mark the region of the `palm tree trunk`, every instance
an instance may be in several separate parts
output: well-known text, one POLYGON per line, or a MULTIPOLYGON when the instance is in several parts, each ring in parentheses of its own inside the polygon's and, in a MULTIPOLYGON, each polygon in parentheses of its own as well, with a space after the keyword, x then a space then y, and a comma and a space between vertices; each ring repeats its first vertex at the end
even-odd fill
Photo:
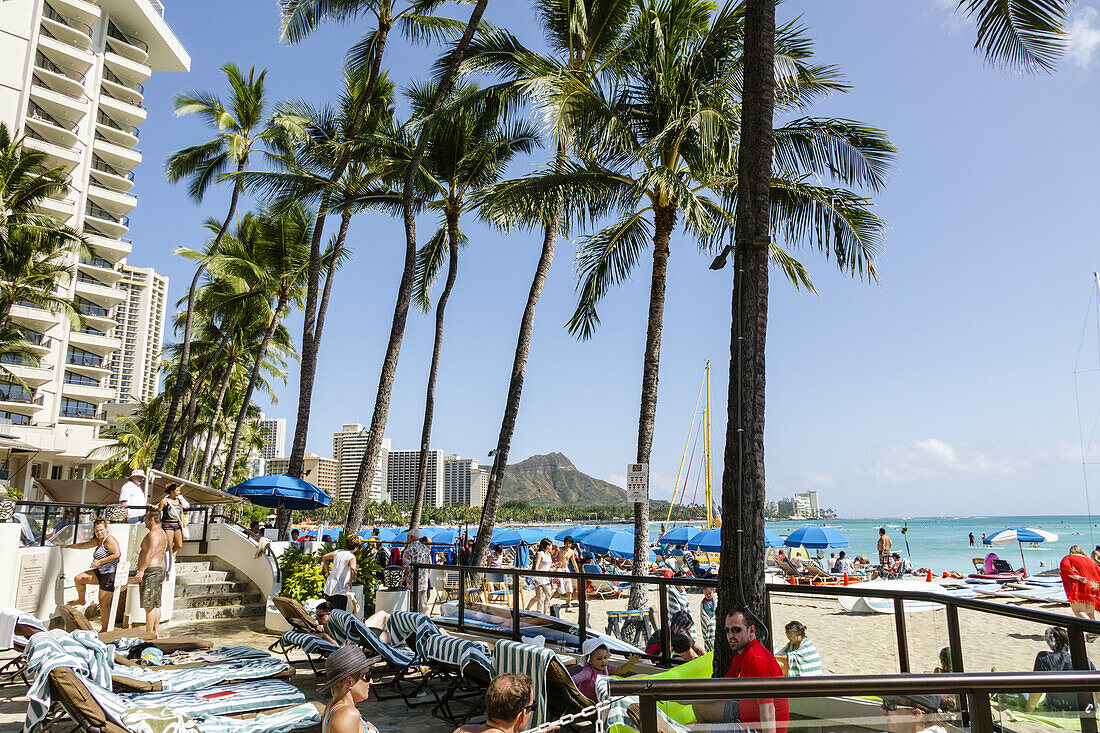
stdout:
MULTIPOLYGON (((182 396, 185 390, 186 377, 189 366, 194 310, 198 286, 207 264, 204 260, 197 268, 189 289, 187 311, 177 380, 161 437, 154 460, 153 469, 162 470, 171 448, 176 418, 182 396)), ((226 233, 237 208, 241 187, 239 183, 234 183, 229 211, 211 246, 210 250, 215 250, 226 233)), ((238 174, 243 171, 245 163, 241 160, 237 169, 238 174)))
MULTIPOLYGON (((533 333, 535 309, 539 300, 553 260, 563 207, 558 203, 551 214, 551 218, 545 229, 541 253, 534 275, 521 321, 503 418, 497 445, 494 452, 495 457, 483 503, 479 530, 471 562, 475 565, 485 565, 492 533, 495 526, 503 478, 520 405, 527 361, 533 333)), ((559 148, 555 162, 559 170, 564 160, 564 151, 559 148)))
POLYGON ((241 408, 238 415, 226 463, 225 475, 221 487, 222 491, 226 489, 231 478, 242 431, 247 415, 252 393, 258 382, 264 359, 275 331, 280 323, 287 304, 287 299, 280 299, 274 314, 258 350, 251 372, 249 381, 243 396, 241 408))
MULTIPOLYGON (((658 392, 660 354, 667 276, 667 263, 669 256, 669 241, 676 222, 676 210, 673 206, 657 207, 654 214, 654 245, 647 333, 643 364, 636 463, 649 464, 651 452, 658 392)), ((634 575, 645 574, 648 565, 649 543, 649 500, 634 503, 635 536, 634 541, 634 575)), ((646 585, 632 584, 628 606, 631 610, 648 606, 646 585)))
MULTIPOLYGON (((289 475, 301 479, 304 468, 304 456, 308 432, 312 396, 324 314, 327 304, 327 294, 339 259, 334 259, 326 278, 325 289, 326 293, 319 308, 317 302, 319 288, 321 243, 331 190, 325 191, 314 228, 308 267, 307 292, 304 313, 298 411, 288 470, 289 475)), ((357 135, 376 87, 390 25, 380 23, 377 31, 375 55, 363 95, 348 133, 349 141, 357 135)), ((328 181, 335 186, 350 163, 351 149, 344 149, 328 181)), ((344 214, 342 218, 338 247, 342 247, 351 214, 344 214)), ((280 520, 280 537, 282 540, 283 524, 280 520)), ((289 528, 289 513, 285 524, 289 528)))
MULTIPOLYGON (((336 241, 334 245, 319 304, 316 309, 316 318, 313 335, 308 341, 310 347, 308 355, 303 347, 301 365, 298 409, 292 454, 287 473, 297 478, 301 478, 304 471, 304 454, 311 409, 311 399, 315 378, 317 362, 324 323, 335 274, 340 261, 352 217, 352 213, 344 213, 341 217, 341 222, 336 241), (296 456, 298 462, 296 467, 295 462, 296 456)), ((292 512, 280 508, 277 512, 276 527, 280 541, 288 540, 292 512)), ((306 343, 304 326, 302 344, 306 343)), ((323 221, 318 217, 317 225, 323 225, 323 221)))
MULTIPOLYGON (((718 594, 718 630, 723 629, 725 616, 735 607, 747 607, 757 618, 757 628, 763 630, 762 619, 766 619, 764 576, 764 511, 765 489, 764 442, 765 408, 765 353, 767 320, 770 213, 769 191, 773 145, 775 0, 748 0, 746 7, 743 104, 739 147, 731 340, 726 439, 722 484, 722 538, 718 594)), ((715 640, 714 675, 725 674, 733 656, 723 631, 715 640)))
MULTIPOLYGON (((421 134, 415 151, 405 172, 402 199, 406 237, 405 259, 388 345, 381 372, 367 446, 358 473, 356 485, 349 503, 349 512, 343 530, 349 535, 358 534, 377 464, 384 431, 387 422, 390 398, 410 303, 415 272, 416 246, 414 199, 414 180, 426 150, 427 135, 421 134)), ((477 0, 463 35, 451 55, 446 72, 440 82, 425 116, 429 116, 435 112, 452 89, 463 57, 484 12, 488 0, 477 0)))
POLYGON ((235 363, 235 358, 231 358, 227 363, 222 377, 217 398, 212 413, 203 454, 203 459, 199 472, 201 483, 208 484, 210 474, 213 466, 215 453, 212 448, 214 437, 220 422, 222 409, 235 363))
POLYGON ((434 394, 444 332, 444 316, 445 308, 457 276, 458 266, 458 213, 447 211, 447 226, 449 257, 448 272, 445 286, 437 303, 436 312, 434 345, 426 393, 425 408, 418 468, 418 481, 409 525, 410 529, 419 529, 426 491, 428 454, 434 410, 434 394))
MULTIPOLYGON (((183 436, 181 451, 177 461, 177 467, 188 464, 196 446, 193 437, 194 426, 198 415, 198 402, 206 380, 221 354, 225 349, 234 332, 240 317, 239 312, 234 314, 218 347, 210 357, 200 373, 187 405, 185 413, 183 436)), ((186 474, 176 474, 186 478, 191 479, 190 473, 186 474)))

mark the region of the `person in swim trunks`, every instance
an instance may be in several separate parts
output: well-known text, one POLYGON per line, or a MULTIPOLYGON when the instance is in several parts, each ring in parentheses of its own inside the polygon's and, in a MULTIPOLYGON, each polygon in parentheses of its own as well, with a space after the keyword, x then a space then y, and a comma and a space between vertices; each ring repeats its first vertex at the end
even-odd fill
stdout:
POLYGON ((164 559, 168 544, 168 537, 161 527, 161 511, 151 510, 146 513, 144 520, 148 533, 141 542, 137 567, 134 580, 139 583, 141 607, 145 610, 146 616, 145 625, 148 632, 158 635, 161 610, 161 593, 165 575, 164 559))

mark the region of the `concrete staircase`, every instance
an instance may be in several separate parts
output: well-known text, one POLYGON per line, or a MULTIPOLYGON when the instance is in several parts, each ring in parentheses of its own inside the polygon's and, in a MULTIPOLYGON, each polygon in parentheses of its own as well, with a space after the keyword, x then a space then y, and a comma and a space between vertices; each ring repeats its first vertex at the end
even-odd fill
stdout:
POLYGON ((240 579, 235 569, 218 557, 207 555, 179 556, 176 562, 176 593, 172 621, 172 625, 207 621, 263 617, 265 610, 261 593, 246 580, 240 579))

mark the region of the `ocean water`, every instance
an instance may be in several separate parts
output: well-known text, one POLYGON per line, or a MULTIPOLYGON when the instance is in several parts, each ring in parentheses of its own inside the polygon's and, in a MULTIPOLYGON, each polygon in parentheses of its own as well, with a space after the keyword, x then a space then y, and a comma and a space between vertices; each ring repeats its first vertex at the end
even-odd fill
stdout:
MULTIPOLYGON (((885 527, 893 542, 894 550, 911 557, 914 567, 927 567, 938 573, 948 569, 964 573, 973 572, 971 558, 982 557, 991 551, 1018 568, 1021 561, 1021 548, 1016 544, 990 547, 981 545, 981 536, 1014 526, 1033 527, 1057 534, 1059 540, 1034 547, 1023 546, 1023 554, 1028 571, 1033 574, 1056 567, 1072 545, 1080 545, 1088 554, 1100 541, 1100 517, 1068 516, 995 516, 916 518, 841 519, 832 520, 767 522, 767 527, 784 537, 797 528, 810 525, 827 525, 837 530, 849 540, 848 555, 863 554, 874 559, 879 527, 885 527), (969 532, 974 532, 977 547, 969 547, 969 532)), ((660 530, 660 521, 653 521, 650 528, 651 539, 656 540, 660 530)), ((667 529, 685 522, 667 524, 667 529)), ((826 556, 838 550, 825 550, 826 556)), ((609 527, 630 527, 624 524, 609 527)))

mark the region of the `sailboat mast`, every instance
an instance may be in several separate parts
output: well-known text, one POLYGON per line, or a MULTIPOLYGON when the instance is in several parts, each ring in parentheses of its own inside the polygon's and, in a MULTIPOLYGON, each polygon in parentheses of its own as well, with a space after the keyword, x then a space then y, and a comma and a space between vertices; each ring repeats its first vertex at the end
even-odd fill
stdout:
POLYGON ((706 395, 706 409, 704 417, 704 445, 706 506, 707 529, 714 527, 712 512, 711 452, 711 437, 710 433, 711 421, 710 380, 710 362, 707 360, 705 371, 706 395))

